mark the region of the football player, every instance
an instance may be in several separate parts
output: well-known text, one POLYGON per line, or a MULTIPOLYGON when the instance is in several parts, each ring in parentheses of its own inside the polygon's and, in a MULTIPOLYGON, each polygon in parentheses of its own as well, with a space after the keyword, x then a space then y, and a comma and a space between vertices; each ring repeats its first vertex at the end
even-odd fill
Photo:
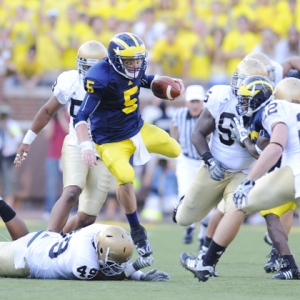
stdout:
MULTIPOLYGON (((177 157, 181 151, 180 145, 163 130, 153 125, 146 124, 141 117, 139 106, 139 93, 141 87, 150 89, 154 75, 146 75, 146 50, 144 42, 137 36, 131 33, 125 32, 115 35, 111 40, 108 47, 108 57, 98 63, 89 70, 84 80, 87 93, 85 98, 75 119, 75 127, 79 139, 83 162, 93 168, 97 163, 92 144, 89 139, 87 121, 90 117, 92 136, 97 152, 105 164, 118 181, 117 197, 123 207, 131 229, 131 235, 139 255, 146 256, 152 254, 152 248, 147 239, 146 229, 139 223, 137 211, 136 197, 134 193, 133 183, 135 174, 129 158, 133 155, 133 165, 141 165, 147 162, 151 157, 149 152, 160 154, 172 158, 177 157)), ((174 79, 180 86, 182 95, 184 87, 181 79, 174 79)))
MULTIPOLYGON (((280 64, 275 61, 270 59, 267 55, 261 52, 252 52, 244 58, 254 58, 259 60, 266 66, 268 73, 268 77, 275 87, 285 76, 290 77, 295 76, 300 72, 295 70, 300 68, 300 57, 295 56, 287 59, 280 64)), ((251 133, 251 141, 245 141, 248 151, 257 159, 262 151, 269 141, 269 136, 264 140, 264 136, 260 136, 259 142, 260 146, 256 145, 256 141, 261 127, 261 121, 260 114, 256 114, 255 121, 250 129, 251 133)), ((204 253, 208 248, 214 233, 223 215, 222 211, 220 209, 216 209, 209 223, 208 222, 207 233, 200 253, 204 253)), ((267 231, 264 236, 264 240, 273 246, 269 255, 269 259, 264 268, 265 268, 266 272, 273 272, 279 267, 279 255, 272 241, 269 242, 270 238, 267 231)), ((281 217, 281 221, 286 231, 289 232, 290 230, 293 217, 293 213, 296 208, 296 205, 287 205, 290 209, 286 211, 287 206, 285 205, 283 210, 287 212, 281 217)), ((273 221, 270 220, 272 211, 267 212, 271 215, 267 216, 269 224, 269 226, 272 226, 273 221)), ((278 209, 275 208, 274 214, 278 216, 278 209)), ((266 216, 264 211, 262 216, 266 216)), ((240 129, 243 130, 243 125, 240 129)), ((262 133, 266 135, 266 132, 262 133)))
POLYGON ((239 181, 245 177, 248 170, 254 162, 254 158, 250 155, 248 151, 239 144, 235 143, 231 137, 229 128, 234 117, 238 117, 236 109, 237 101, 236 95, 240 84, 243 78, 253 74, 258 74, 267 75, 267 71, 264 65, 256 59, 248 58, 239 63, 233 76, 231 86, 217 85, 211 88, 207 93, 204 102, 204 109, 198 120, 192 136, 193 144, 204 161, 197 173, 185 196, 180 202, 174 213, 174 217, 178 224, 182 226, 186 226, 202 219, 213 207, 218 205, 223 196, 225 201, 225 212, 232 202, 230 196, 234 191, 233 187, 237 186, 239 181), (210 144, 208 145, 206 138, 211 133, 210 144), (235 157, 234 161, 231 157, 235 157))
MULTIPOLYGON (((83 85, 83 80, 88 69, 102 59, 107 56, 107 49, 99 42, 91 40, 82 44, 78 50, 77 59, 77 70, 66 71, 59 75, 52 88, 53 93, 50 99, 41 108, 36 115, 30 128, 26 134, 22 143, 18 150, 15 161, 16 167, 20 167, 27 156, 31 145, 35 138, 59 109, 68 104, 70 119, 69 134, 65 137, 62 149, 63 188, 63 193, 54 206, 51 213, 47 229, 57 232, 63 231, 68 232, 94 223, 99 212, 106 198, 110 183, 111 174, 103 162, 104 161, 98 160, 97 166, 91 169, 82 163, 80 150, 76 132, 73 126, 73 121, 82 102, 86 93, 83 85), (67 223, 69 213, 72 208, 79 200, 78 213, 67 223)), ((97 155, 95 149, 93 148, 95 155, 97 155)))
POLYGON ((121 280, 126 278, 134 280, 155 281, 168 281, 169 277, 167 273, 154 269, 145 274, 139 270, 153 264, 153 257, 149 256, 145 258, 139 256, 132 264, 129 261, 133 253, 134 246, 130 235, 121 227, 109 225, 95 224, 71 232, 66 234, 62 234, 51 231, 45 230, 29 233, 28 229, 23 221, 17 216, 15 212, 0 196, 0 214, 13 240, 12 242, 0 242, 0 276, 5 277, 51 279, 108 280, 121 280))
MULTIPOLYGON (((270 141, 259 157, 256 163, 248 175, 235 191, 233 197, 235 205, 225 214, 215 232, 213 240, 206 254, 201 257, 194 258, 185 253, 181 253, 181 263, 196 276, 200 281, 207 281, 214 271, 214 266, 236 235, 246 215, 282 205, 289 202, 295 202, 298 206, 300 202, 300 164, 299 160, 300 154, 299 126, 300 106, 294 103, 274 99, 268 105, 262 108, 262 126, 270 136, 270 141), (277 162, 282 155, 282 159, 280 168, 271 172, 267 173, 277 162)), ((286 248, 283 257, 281 272, 272 278, 279 279, 289 280, 293 279, 300 280, 300 273, 293 256, 290 252, 289 248, 286 248)), ((241 107, 243 107, 244 114, 254 109, 253 105, 256 101, 256 94, 262 95, 259 90, 255 89, 255 82, 251 90, 244 88, 240 90, 242 97, 241 107)), ((284 238, 287 242, 287 234, 283 232, 284 238)), ((295 100, 300 99, 298 93, 295 100)), ((265 84, 260 84, 260 88, 265 84)))

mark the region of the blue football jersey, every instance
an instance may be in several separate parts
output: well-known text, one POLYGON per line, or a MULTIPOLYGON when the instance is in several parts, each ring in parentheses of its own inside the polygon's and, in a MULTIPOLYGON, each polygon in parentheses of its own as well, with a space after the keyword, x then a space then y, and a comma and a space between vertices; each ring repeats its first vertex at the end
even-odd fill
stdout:
POLYGON ((270 136, 267 131, 263 128, 262 123, 262 117, 264 109, 264 107, 263 107, 253 115, 248 122, 249 125, 250 123, 250 130, 249 128, 250 134, 250 138, 253 143, 256 143, 259 136, 262 136, 266 138, 270 138, 270 136))
POLYGON ((92 136, 95 143, 100 144, 124 140, 134 136, 139 132, 144 123, 139 109, 140 103, 139 97, 140 87, 149 88, 154 76, 148 76, 142 72, 138 78, 129 79, 116 72, 110 64, 107 57, 90 68, 85 77, 84 82, 84 86, 87 93, 78 113, 75 120, 75 124, 81 121, 85 121, 90 118, 92 136))

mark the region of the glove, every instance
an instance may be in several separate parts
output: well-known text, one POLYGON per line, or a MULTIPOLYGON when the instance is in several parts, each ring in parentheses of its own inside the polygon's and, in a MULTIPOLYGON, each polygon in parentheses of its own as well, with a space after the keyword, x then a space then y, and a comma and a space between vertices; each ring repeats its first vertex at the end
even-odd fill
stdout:
POLYGON ((133 264, 133 266, 136 271, 146 267, 148 267, 152 265, 154 261, 154 258, 150 255, 151 256, 143 257, 139 256, 133 264))
POLYGON ((157 271, 157 269, 154 269, 142 275, 141 278, 142 281, 169 281, 170 279, 169 275, 165 272, 161 271, 157 271))
POLYGON ((203 160, 205 164, 208 168, 210 174, 210 178, 216 181, 220 181, 225 178, 225 175, 224 170, 226 170, 228 169, 225 165, 214 158, 210 152, 206 152, 202 157, 203 160))
POLYGON ((233 120, 231 123, 232 127, 230 125, 229 129, 231 132, 231 138, 236 141, 240 143, 243 147, 244 145, 244 141, 247 137, 248 139, 248 131, 244 126, 243 118, 237 119, 235 116, 233 120))
POLYGON ((238 187, 233 196, 233 200, 235 204, 236 208, 241 208, 248 204, 248 194, 253 187, 254 187, 255 183, 254 181, 248 178, 246 178, 238 187))

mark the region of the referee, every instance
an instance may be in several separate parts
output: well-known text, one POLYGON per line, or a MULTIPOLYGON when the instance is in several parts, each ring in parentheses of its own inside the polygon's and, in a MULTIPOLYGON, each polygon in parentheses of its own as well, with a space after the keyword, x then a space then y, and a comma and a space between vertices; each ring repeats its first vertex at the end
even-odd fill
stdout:
MULTIPOLYGON (((181 155, 176 160, 176 173, 178 184, 178 199, 182 198, 185 194, 194 176, 198 170, 201 163, 199 154, 193 145, 191 139, 194 128, 203 108, 203 101, 205 98, 205 92, 203 86, 199 85, 191 85, 186 88, 185 97, 185 106, 176 109, 171 122, 170 135, 178 141, 182 149, 181 155)), ((183 243, 188 244, 193 242, 193 234, 195 230, 195 224, 186 227, 183 239, 183 243)), ((199 248, 200 250, 204 237, 205 237, 209 214, 206 218, 201 221, 202 226, 198 238, 200 243, 199 248)))

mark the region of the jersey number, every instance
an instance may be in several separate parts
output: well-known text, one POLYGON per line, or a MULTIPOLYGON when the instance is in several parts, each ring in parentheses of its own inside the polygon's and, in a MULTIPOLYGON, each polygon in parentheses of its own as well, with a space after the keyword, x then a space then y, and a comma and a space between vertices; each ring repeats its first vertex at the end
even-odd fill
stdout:
POLYGON ((87 266, 81 266, 76 269, 77 271, 80 275, 80 277, 88 278, 88 279, 92 278, 96 276, 98 272, 98 270, 94 268, 90 269, 88 275, 86 271, 87 270, 87 266))
POLYGON ((231 137, 231 132, 228 128, 235 115, 231 113, 223 112, 220 116, 219 120, 218 129, 220 133, 219 134, 220 142, 228 146, 232 146, 230 145, 234 144, 234 140, 231 137))
POLYGON ((94 93, 94 88, 91 86, 94 85, 95 82, 90 80, 87 80, 86 84, 86 88, 88 93, 94 93))
POLYGON ((60 243, 58 242, 53 245, 49 251, 49 257, 52 259, 57 258, 58 256, 66 251, 68 247, 68 244, 72 236, 68 236, 70 237, 67 237, 61 242, 60 243))
POLYGON ((124 94, 124 106, 127 107, 121 110, 126 114, 127 114, 131 113, 136 110, 138 106, 136 102, 137 102, 137 98, 134 97, 134 95, 138 92, 138 88, 139 87, 135 86, 130 89, 125 91, 124 94), (133 95, 133 99, 132 97, 133 95))

